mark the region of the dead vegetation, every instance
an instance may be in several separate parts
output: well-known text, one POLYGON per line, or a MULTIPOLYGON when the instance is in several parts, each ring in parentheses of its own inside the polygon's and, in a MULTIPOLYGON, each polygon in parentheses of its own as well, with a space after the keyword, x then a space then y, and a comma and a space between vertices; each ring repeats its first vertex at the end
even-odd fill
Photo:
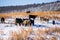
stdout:
POLYGON ((25 17, 31 15, 36 15, 42 17, 44 17, 52 19, 60 19, 60 18, 59 14, 60 16, 60 11, 48 11, 44 12, 31 12, 28 14, 25 12, 16 12, 4 13, 0 13, 0 18, 3 17, 7 18, 12 17, 25 17))

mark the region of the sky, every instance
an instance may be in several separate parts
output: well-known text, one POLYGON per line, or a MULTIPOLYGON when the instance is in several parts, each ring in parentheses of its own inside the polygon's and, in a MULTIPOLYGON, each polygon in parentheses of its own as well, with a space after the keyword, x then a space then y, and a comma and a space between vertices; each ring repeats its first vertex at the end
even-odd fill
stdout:
POLYGON ((11 6, 22 5, 32 4, 37 3, 35 4, 42 3, 44 2, 44 3, 56 1, 57 0, 0 0, 0 6, 11 6))

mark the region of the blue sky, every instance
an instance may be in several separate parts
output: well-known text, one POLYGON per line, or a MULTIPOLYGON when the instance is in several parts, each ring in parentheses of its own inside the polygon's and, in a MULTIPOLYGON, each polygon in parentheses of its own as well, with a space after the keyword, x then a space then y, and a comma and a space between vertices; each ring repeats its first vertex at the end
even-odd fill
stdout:
POLYGON ((55 0, 0 0, 0 6, 12 6, 21 5, 32 4, 37 3, 35 4, 44 2, 46 3, 47 2, 57 1, 55 0))

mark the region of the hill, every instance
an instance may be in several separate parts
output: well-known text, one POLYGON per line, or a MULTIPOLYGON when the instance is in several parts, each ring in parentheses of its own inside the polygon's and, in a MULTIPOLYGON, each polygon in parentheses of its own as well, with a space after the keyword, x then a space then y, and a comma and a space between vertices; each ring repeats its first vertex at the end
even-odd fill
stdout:
POLYGON ((26 5, 14 6, 10 6, 0 7, 0 13, 11 12, 15 12, 15 11, 19 12, 17 11, 21 12, 32 11, 30 12, 42 11, 60 11, 60 1, 56 1, 56 2, 45 3, 39 4, 32 4, 26 5))

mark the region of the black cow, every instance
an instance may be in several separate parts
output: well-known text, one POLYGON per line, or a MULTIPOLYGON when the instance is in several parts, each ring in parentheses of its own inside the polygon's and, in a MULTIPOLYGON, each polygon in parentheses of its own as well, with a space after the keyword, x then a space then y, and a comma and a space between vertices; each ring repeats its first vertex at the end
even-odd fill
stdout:
POLYGON ((55 25, 55 21, 53 20, 52 24, 55 25))
POLYGON ((31 18, 30 21, 30 25, 34 25, 34 18, 33 21, 31 18))
POLYGON ((36 15, 29 15, 30 23, 30 25, 34 25, 34 21, 36 17, 36 15))
POLYGON ((24 21, 20 18, 16 18, 16 25, 18 22, 20 26, 23 22, 24 21))
POLYGON ((25 12, 28 13, 32 13, 29 11, 25 12))
POLYGON ((2 24, 3 22, 4 24, 5 20, 2 16, 1 21, 2 24))

